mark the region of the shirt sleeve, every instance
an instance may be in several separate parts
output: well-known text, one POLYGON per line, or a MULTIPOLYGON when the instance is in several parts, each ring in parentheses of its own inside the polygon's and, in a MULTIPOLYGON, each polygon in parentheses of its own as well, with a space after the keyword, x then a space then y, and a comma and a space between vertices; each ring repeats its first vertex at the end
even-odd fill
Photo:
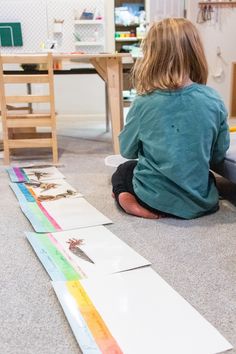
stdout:
POLYGON ((138 157, 139 145, 140 142, 139 137, 139 120, 140 120, 137 107, 138 106, 137 99, 133 102, 133 103, 128 113, 126 120, 126 124, 119 136, 120 148, 120 152, 123 157, 130 159, 135 159, 138 157))
POLYGON ((220 127, 216 142, 215 142, 212 155, 211 164, 212 165, 216 165, 223 161, 224 158, 227 150, 228 150, 230 142, 229 127, 227 123, 227 119, 228 113, 226 109, 223 104, 223 106, 221 112, 221 120, 220 127))

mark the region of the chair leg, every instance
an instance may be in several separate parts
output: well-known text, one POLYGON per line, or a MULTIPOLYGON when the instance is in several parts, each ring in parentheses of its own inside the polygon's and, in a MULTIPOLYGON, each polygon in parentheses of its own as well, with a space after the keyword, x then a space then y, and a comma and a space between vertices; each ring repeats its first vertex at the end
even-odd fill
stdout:
POLYGON ((4 144, 4 160, 3 158, 4 165, 9 165, 10 163, 10 151, 8 146, 6 146, 5 142, 4 144))
POLYGON ((53 160, 53 164, 57 164, 58 162, 58 151, 57 140, 57 136, 53 131, 52 133, 52 150, 53 160))
MULTIPOLYGON (((4 165, 9 165, 10 161, 10 156, 9 141, 12 137, 12 129, 8 129, 6 126, 6 124, 3 124, 3 161, 4 165)), ((3 117, 2 118, 3 120, 3 117)))
POLYGON ((57 164, 58 162, 58 153, 57 148, 53 146, 52 150, 53 158, 53 164, 57 164))
POLYGON ((106 132, 109 132, 110 130, 110 125, 109 123, 111 119, 110 116, 110 109, 109 102, 108 91, 107 84, 105 84, 105 102, 106 110, 105 115, 106 113, 106 132))

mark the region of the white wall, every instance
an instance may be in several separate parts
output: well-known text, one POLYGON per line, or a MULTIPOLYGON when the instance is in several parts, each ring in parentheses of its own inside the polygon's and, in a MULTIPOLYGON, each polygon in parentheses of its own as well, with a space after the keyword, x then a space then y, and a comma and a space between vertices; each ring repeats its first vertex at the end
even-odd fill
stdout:
POLYGON ((114 0, 104 0, 105 6, 106 27, 106 39, 107 51, 110 52, 114 52, 115 50, 115 43, 114 39, 115 35, 114 13, 114 0))
MULTIPOLYGON (((91 116, 105 117, 105 84, 97 74, 90 74, 88 75, 61 75, 55 76, 55 90, 56 110, 58 114, 66 115, 91 116)), ((23 35, 27 28, 32 28, 32 35, 25 34, 25 51, 33 50, 38 51, 41 42, 47 38, 46 29, 47 29, 46 20, 46 0, 32 0, 34 5, 31 10, 31 15, 26 11, 29 6, 30 0, 0 0, 0 20, 5 20, 20 19, 23 27, 23 35), (36 29, 41 27, 44 29, 40 31, 36 29), (37 16, 40 11, 40 18, 37 16), (43 24, 41 19, 45 20, 43 24)), ((114 0, 103 0, 105 17, 106 46, 105 51, 110 52, 114 52, 115 48, 114 37, 114 0)), ((80 0, 70 0, 70 7, 66 8, 66 0, 62 0, 55 7, 54 5, 58 2, 54 0, 48 0, 49 10, 48 17, 53 18, 53 16, 61 18, 61 8, 65 12, 63 17, 67 16, 65 23, 70 28, 66 31, 70 34, 72 33, 73 23, 69 21, 73 16, 71 4, 78 3, 80 0)), ((64 46, 64 50, 70 51, 75 49, 67 38, 66 42, 68 47, 64 46)), ((17 87, 16 90, 25 91, 25 87, 17 87)), ((93 3, 93 0, 86 0, 85 3, 93 3)), ((42 88, 38 87, 37 90, 41 92, 42 88)), ((50 24, 54 21, 49 20, 50 24)), ((22 51, 21 47, 18 51, 22 51)))
POLYGON ((55 86, 55 100, 56 110, 58 114, 81 115, 105 115, 105 87, 104 83, 100 77, 96 74, 82 75, 61 75, 55 76, 54 80, 55 86))
MULTIPOLYGON (((55 87, 56 109, 59 114, 64 114, 92 116, 96 115, 105 117, 105 87, 104 83, 97 74, 93 75, 73 75, 63 76, 59 75, 55 77, 55 87)), ((114 0, 105 0, 106 45, 106 52, 114 52, 115 47, 114 40, 114 0)))
MULTIPOLYGON (((236 27, 236 8, 221 8, 219 11, 219 18, 218 22, 214 22, 201 24, 196 24, 197 15, 199 9, 197 0, 188 0, 188 18, 195 23, 201 33, 209 65, 210 69, 208 84, 217 90, 223 98, 228 108, 230 103, 231 67, 232 62, 236 60, 236 47, 235 43, 236 27), (217 72, 217 46, 221 51, 223 60, 220 63, 224 71, 221 78, 215 79, 211 74, 217 72)), ((79 75, 57 76, 55 78, 56 109, 59 114, 84 115, 105 115, 105 89, 104 84, 100 78, 96 75, 79 75)), ((114 0, 105 0, 106 34, 107 52, 114 52, 114 0)), ((155 1, 157 0, 149 0, 146 2, 155 1)), ((5 2, 0 0, 0 4, 5 2)), ((43 0, 34 0, 38 2, 43 0)))
POLYGON ((197 0, 189 0, 189 5, 188 18, 197 25, 202 37, 209 66, 210 72, 208 84, 217 90, 224 100, 227 107, 229 108, 230 104, 231 69, 232 65, 232 62, 236 62, 236 47, 235 43, 236 29, 236 8, 219 8, 218 15, 218 21, 213 20, 208 23, 196 24, 197 14, 199 10, 197 0), (222 76, 219 78, 215 78, 211 75, 216 73, 223 69, 222 76), (222 60, 217 59, 217 48, 220 48, 222 60))

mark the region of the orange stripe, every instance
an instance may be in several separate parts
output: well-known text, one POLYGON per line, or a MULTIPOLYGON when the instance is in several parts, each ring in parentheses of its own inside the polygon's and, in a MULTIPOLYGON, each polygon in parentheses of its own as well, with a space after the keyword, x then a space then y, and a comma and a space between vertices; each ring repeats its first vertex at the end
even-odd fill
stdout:
POLYGON ((86 323, 98 346, 103 354, 123 354, 118 344, 111 334, 105 323, 93 304, 87 294, 83 287, 79 281, 70 281, 66 282, 67 288, 70 293, 76 301, 79 309, 86 323))
POLYGON ((26 186, 29 191, 31 194, 35 199, 37 202, 37 197, 35 193, 32 188, 31 188, 27 186, 26 186))

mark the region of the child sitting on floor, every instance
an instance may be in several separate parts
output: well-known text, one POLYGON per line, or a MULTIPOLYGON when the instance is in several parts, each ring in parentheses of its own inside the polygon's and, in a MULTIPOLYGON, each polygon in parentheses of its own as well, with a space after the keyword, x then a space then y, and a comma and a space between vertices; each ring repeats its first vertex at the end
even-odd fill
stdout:
POLYGON ((120 135, 120 147, 121 155, 129 159, 138 159, 138 161, 132 160, 120 165, 112 177, 113 193, 117 202, 126 213, 141 217, 157 219, 169 215, 189 219, 212 213, 218 210, 218 193, 213 175, 210 171, 210 166, 222 161, 229 146, 229 135, 227 121, 227 112, 223 102, 217 93, 211 88, 206 86, 208 71, 204 50, 196 28, 190 21, 180 18, 169 18, 153 24, 149 30, 142 46, 143 56, 136 62, 133 72, 134 85, 138 95, 129 111, 126 124, 120 135))

